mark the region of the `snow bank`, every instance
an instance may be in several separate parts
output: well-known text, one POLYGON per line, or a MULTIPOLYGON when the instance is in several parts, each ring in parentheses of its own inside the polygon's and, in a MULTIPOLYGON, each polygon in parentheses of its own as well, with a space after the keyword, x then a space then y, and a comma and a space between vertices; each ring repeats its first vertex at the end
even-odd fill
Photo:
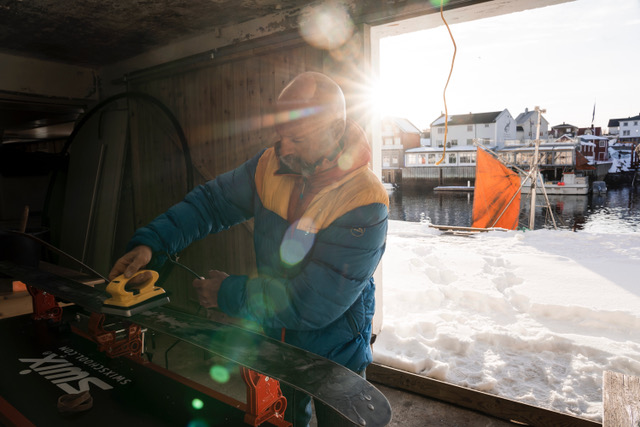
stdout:
POLYGON ((391 221, 383 267, 383 328, 374 346, 374 361, 411 372, 597 421, 602 419, 602 374, 605 369, 638 376, 640 369, 640 233, 616 234, 542 230, 523 232, 491 232, 469 237, 445 235, 420 223, 391 221))

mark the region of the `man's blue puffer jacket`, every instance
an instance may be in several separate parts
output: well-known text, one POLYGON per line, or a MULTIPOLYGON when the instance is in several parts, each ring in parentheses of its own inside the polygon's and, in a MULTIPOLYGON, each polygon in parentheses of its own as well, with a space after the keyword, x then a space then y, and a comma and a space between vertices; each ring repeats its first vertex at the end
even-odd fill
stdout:
POLYGON ((135 233, 128 246, 146 245, 152 248, 156 262, 165 253, 178 253, 192 242, 255 217, 254 238, 258 277, 231 275, 223 281, 218 297, 219 308, 227 314, 260 323, 267 335, 280 340, 284 327, 286 342, 335 361, 355 371, 362 371, 372 360, 370 345, 372 321, 375 306, 373 274, 384 252, 387 228, 388 196, 379 181, 366 166, 360 167, 318 193, 300 220, 291 224, 285 219, 293 182, 292 176, 276 174, 278 164, 274 149, 270 147, 239 167, 197 187, 179 203, 135 233))

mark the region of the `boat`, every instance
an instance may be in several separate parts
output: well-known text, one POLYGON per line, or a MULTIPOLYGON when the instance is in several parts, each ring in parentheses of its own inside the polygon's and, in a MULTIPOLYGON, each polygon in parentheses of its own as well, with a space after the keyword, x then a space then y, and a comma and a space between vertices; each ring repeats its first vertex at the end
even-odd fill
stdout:
POLYGON ((499 160, 478 146, 476 158, 476 179, 474 187, 474 197, 472 215, 472 228, 501 228, 511 230, 517 229, 519 224, 520 202, 520 190, 521 182, 518 174, 509 169, 499 160))
POLYGON ((511 169, 498 159, 496 154, 489 149, 478 144, 476 156, 476 178, 474 188, 472 219, 471 227, 450 227, 442 225, 429 225, 444 232, 463 235, 472 235, 482 231, 495 230, 517 230, 520 226, 521 195, 526 193, 530 200, 529 229, 533 230, 534 226, 536 202, 536 194, 539 193, 544 197, 554 228, 558 229, 549 200, 548 194, 570 194, 575 195, 588 193, 588 182, 586 177, 578 177, 573 173, 564 173, 561 183, 547 183, 543 185, 539 166, 540 122, 541 112, 546 112, 536 107, 538 114, 538 120, 536 132, 535 149, 531 166, 528 172, 515 168, 518 172, 511 169))
MULTIPOLYGON (((545 186, 543 187, 547 195, 587 195, 589 192, 589 185, 587 177, 583 176, 578 176, 572 172, 565 172, 560 181, 546 181, 542 182, 540 174, 538 176, 537 187, 545 186)), ((521 192, 524 194, 531 194, 531 177, 527 176, 522 178, 522 185, 521 192)))
POLYGON ((521 182, 518 174, 509 169, 499 160, 483 148, 478 147, 476 157, 476 178, 474 186, 461 187, 468 191, 469 188, 473 188, 474 198, 473 197, 472 225, 468 227, 440 225, 429 224, 430 227, 438 229, 444 233, 464 236, 468 236, 483 232, 494 230, 515 230, 519 227, 520 204, 520 190, 521 182))
POLYGON ((392 183, 384 182, 382 183, 387 192, 390 193, 394 192, 398 187, 398 184, 396 183, 392 183))
POLYGON ((607 191, 607 187, 605 182, 603 181, 594 181, 592 185, 592 193, 594 194, 601 195, 606 193, 607 191))

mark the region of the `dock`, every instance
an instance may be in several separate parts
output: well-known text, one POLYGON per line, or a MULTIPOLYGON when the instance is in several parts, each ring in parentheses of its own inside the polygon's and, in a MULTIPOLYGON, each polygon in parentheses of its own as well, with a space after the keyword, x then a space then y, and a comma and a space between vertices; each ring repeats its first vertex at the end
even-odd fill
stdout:
POLYGON ((473 186, 438 186, 434 188, 434 191, 439 192, 473 192, 475 187, 473 186))

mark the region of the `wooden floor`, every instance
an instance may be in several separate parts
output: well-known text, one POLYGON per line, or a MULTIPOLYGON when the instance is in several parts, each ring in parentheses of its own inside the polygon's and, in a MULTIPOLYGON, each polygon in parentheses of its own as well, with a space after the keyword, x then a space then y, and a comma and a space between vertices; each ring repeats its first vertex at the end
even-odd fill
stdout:
POLYGON ((393 417, 389 427, 423 427, 427 426, 440 427, 462 426, 469 427, 489 427, 514 426, 514 424, 473 411, 461 408, 435 400, 426 398, 416 394, 373 383, 386 395, 392 407, 393 417))

